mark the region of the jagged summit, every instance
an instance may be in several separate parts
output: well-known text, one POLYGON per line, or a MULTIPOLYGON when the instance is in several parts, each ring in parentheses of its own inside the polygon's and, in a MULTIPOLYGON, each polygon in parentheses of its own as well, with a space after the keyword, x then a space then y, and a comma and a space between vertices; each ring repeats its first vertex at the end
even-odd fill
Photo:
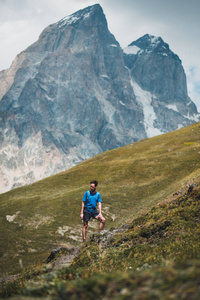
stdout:
POLYGON ((62 27, 62 26, 71 25, 75 25, 77 22, 84 21, 88 18, 96 16, 102 16, 102 14, 105 18, 102 7, 101 8, 100 4, 96 4, 91 6, 90 6, 80 10, 70 15, 65 17, 58 22, 55 24, 57 24, 62 27))
POLYGON ((161 37, 157 37, 149 34, 145 34, 144 36, 131 43, 129 46, 131 46, 136 45, 142 49, 153 48, 154 48, 161 44, 165 44, 162 38, 161 37))
POLYGON ((119 46, 119 44, 116 40, 114 36, 109 32, 106 18, 102 8, 98 3, 80 10, 70 15, 65 17, 56 23, 52 24, 45 28, 39 37, 39 40, 28 48, 28 51, 38 50, 42 43, 43 50, 53 52, 59 49, 64 51, 69 50, 69 48, 73 51, 77 51, 77 46, 79 43, 79 50, 90 50, 91 45, 99 41, 112 44, 119 46), (72 49, 75 44, 76 49, 72 49), (98 39, 95 38, 98 36, 98 39))
POLYGON ((177 59, 180 60, 178 56, 171 51, 168 44, 164 42, 162 38, 161 37, 157 37, 149 34, 147 34, 142 37, 138 39, 130 44, 123 50, 125 54, 132 55, 140 54, 144 53, 149 54, 153 51, 155 51, 159 56, 159 54, 165 56, 172 56, 177 59))

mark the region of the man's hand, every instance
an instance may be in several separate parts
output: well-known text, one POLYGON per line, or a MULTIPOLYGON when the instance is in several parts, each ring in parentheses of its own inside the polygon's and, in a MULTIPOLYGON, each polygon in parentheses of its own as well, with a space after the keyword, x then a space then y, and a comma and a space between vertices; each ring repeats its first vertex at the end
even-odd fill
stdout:
POLYGON ((101 220, 103 219, 103 217, 101 213, 100 212, 99 215, 96 217, 101 220))
POLYGON ((83 220, 83 213, 81 213, 80 216, 81 220, 83 220))

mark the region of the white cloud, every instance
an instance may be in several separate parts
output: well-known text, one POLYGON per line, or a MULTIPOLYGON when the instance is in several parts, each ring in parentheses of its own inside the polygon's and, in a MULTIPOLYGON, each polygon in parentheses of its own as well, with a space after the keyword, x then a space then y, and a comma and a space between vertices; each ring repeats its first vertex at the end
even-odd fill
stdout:
POLYGON ((80 0, 33 0, 0 0, 0 70, 9 68, 16 55, 27 48, 31 44, 36 41, 43 30, 48 25, 58 21, 62 18, 74 12, 91 4, 91 5, 96 2, 89 0, 82 1, 80 0))
POLYGON ((200 112, 200 68, 192 67, 194 68, 190 68, 187 73, 188 74, 187 78, 188 82, 188 93, 193 102, 195 103, 199 112, 200 112))
POLYGON ((3 43, 0 43, 1 63, 1 69, 3 69, 8 68, 15 57, 15 56, 27 47, 37 39, 38 35, 37 36, 37 31, 34 24, 29 23, 27 20, 17 20, 19 21, 8 22, 2 23, 4 24, 0 26, 0 40, 3 40, 3 43))

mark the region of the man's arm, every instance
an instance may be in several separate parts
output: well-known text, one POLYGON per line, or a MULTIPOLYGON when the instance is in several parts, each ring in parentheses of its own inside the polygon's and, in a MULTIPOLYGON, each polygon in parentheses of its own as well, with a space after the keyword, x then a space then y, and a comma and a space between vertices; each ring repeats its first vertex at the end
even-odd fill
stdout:
POLYGON ((84 210, 85 202, 87 199, 87 195, 86 197, 87 193, 88 192, 85 192, 83 198, 81 209, 80 217, 83 221, 83 216, 84 210))
POLYGON ((82 201, 81 211, 80 216, 80 217, 83 221, 83 214, 85 203, 86 202, 82 201))
POLYGON ((102 215, 102 202, 98 202, 98 204, 99 214, 102 215))

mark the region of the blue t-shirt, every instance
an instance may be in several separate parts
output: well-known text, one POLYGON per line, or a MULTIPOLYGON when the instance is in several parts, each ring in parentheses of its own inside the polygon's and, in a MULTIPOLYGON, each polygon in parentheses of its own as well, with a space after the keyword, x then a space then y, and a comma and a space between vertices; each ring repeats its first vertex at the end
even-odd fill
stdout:
POLYGON ((86 191, 88 192, 85 192, 83 198, 83 202, 85 202, 85 203, 84 207, 90 209, 88 210, 92 209, 95 210, 98 202, 102 202, 101 198, 101 194, 98 192, 97 192, 94 194, 93 195, 90 191, 86 191))

